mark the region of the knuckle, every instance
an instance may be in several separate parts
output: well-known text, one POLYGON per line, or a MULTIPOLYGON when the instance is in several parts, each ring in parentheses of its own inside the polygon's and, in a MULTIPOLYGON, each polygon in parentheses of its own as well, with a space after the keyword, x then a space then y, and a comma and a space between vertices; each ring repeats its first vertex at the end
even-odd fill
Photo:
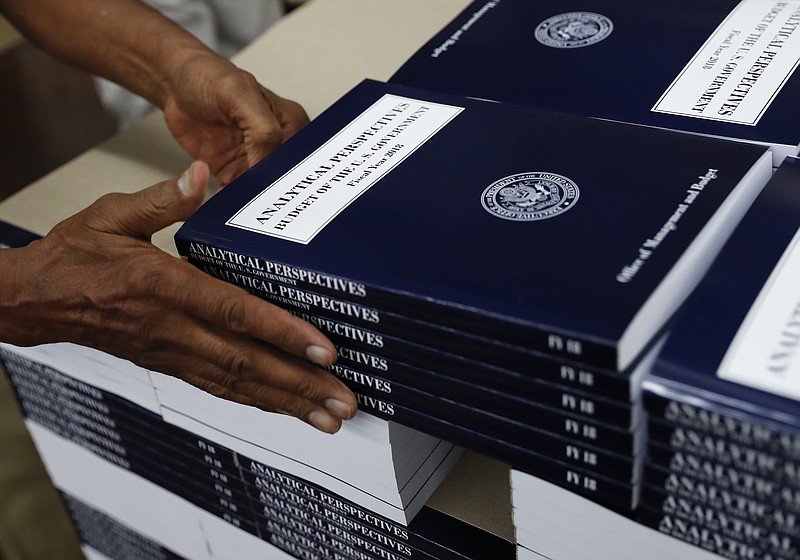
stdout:
POLYGON ((156 325, 149 321, 143 321, 139 326, 135 341, 138 352, 148 352, 152 354, 156 351, 155 345, 158 338, 156 325))
POLYGON ((149 295, 154 295, 159 294, 159 289, 163 284, 164 279, 161 271, 161 267, 155 266, 146 266, 153 263, 141 263, 137 266, 131 267, 127 279, 127 284, 137 287, 135 291, 149 295))
POLYGON ((304 416, 306 412, 299 399, 290 394, 283 393, 276 396, 271 404, 272 410, 295 417, 300 417, 304 416))
POLYGON ((237 332, 243 332, 246 325, 247 312, 245 307, 240 301, 231 299, 226 299, 220 302, 219 313, 225 325, 230 329, 237 332))
POLYGON ((234 382, 242 377, 248 372, 253 361, 253 354, 252 350, 242 349, 232 349, 227 352, 227 356, 225 358, 225 368, 230 375, 226 376, 232 379, 234 382))
POLYGON ((294 384, 293 391, 294 394, 314 401, 317 394, 317 385, 314 381, 314 377, 310 375, 301 375, 294 384))
POLYGON ((231 391, 224 387, 213 383, 208 383, 205 391, 214 396, 220 398, 231 400, 231 391))

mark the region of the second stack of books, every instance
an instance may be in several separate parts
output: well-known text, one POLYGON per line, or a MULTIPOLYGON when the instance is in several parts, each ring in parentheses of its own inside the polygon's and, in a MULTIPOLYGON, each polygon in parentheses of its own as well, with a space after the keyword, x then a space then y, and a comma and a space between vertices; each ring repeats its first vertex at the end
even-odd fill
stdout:
POLYGON ((350 384, 367 410, 496 458, 603 503, 629 511, 635 506, 640 451, 638 382, 668 321, 703 274, 711 259, 771 174, 771 157, 765 147, 545 112, 366 80, 276 151, 206 203, 175 235, 179 252, 207 272, 284 307, 318 326, 338 346, 339 360, 331 370, 350 384))
POLYGON ((798 558, 800 554, 800 388, 800 159, 790 157, 785 159, 690 300, 674 327, 652 371, 643 382, 643 397, 647 412, 647 448, 641 504, 636 516, 642 523, 674 537, 729 558, 798 558))

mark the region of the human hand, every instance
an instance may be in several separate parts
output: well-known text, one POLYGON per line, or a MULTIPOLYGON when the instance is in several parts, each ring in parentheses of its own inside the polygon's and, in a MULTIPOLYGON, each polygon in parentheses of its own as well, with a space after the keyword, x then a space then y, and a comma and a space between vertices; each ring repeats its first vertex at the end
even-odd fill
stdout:
POLYGON ((1 253, 4 271, 4 294, 0 294, 0 339, 21 346, 63 341, 90 346, 133 362, 148 369, 176 376, 216 396, 265 409, 294 415, 322 431, 332 433, 340 428, 342 420, 354 416, 357 406, 353 393, 331 374, 306 362, 303 358, 324 366, 335 361, 335 349, 325 336, 309 324, 231 284, 227 284, 156 248, 149 240, 152 234, 175 222, 185 220, 202 202, 209 171, 204 163, 195 163, 179 180, 173 179, 132 194, 108 194, 80 213, 57 225, 47 236, 21 249, 7 249, 1 253))
POLYGON ((264 157, 308 122, 308 116, 299 104, 281 97, 260 85, 251 74, 240 69, 222 57, 202 51, 183 61, 171 74, 163 103, 164 115, 167 125, 178 142, 193 159, 207 162, 221 184, 225 185, 264 157))

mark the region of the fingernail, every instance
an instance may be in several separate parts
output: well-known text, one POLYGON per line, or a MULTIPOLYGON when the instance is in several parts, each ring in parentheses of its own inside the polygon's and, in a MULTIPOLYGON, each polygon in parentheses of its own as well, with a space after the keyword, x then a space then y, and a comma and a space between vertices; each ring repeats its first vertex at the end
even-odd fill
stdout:
POLYGON ((191 166, 178 178, 177 185, 182 194, 187 195, 191 194, 193 190, 192 180, 193 181, 192 167, 191 166))
POLYGON ((329 350, 320 346, 313 345, 306 347, 306 357, 310 361, 323 366, 327 366, 333 363, 333 359, 334 357, 329 350))
POLYGON ((339 428, 339 424, 337 420, 327 412, 323 410, 315 410, 309 414, 307 418, 309 423, 317 429, 323 432, 331 434, 336 433, 339 428))
POLYGON ((345 420, 349 419, 352 415, 352 411, 350 406, 344 402, 334 398, 327 398, 323 404, 327 410, 336 417, 345 420))

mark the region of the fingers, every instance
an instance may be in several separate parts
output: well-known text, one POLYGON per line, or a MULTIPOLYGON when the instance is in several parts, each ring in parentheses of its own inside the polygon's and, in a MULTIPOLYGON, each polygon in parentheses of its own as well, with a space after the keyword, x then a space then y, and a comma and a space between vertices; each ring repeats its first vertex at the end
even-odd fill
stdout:
POLYGON ((238 80, 235 86, 230 89, 236 92, 226 98, 230 102, 226 110, 243 135, 248 167, 257 163, 310 121, 305 111, 298 103, 282 98, 259 84, 252 75, 241 71, 236 77, 238 80))
POLYGON ((338 378, 308 362, 326 366, 336 361, 336 349, 326 337, 310 324, 236 286, 219 280, 187 263, 162 252, 141 239, 187 216, 202 202, 209 171, 205 164, 197 161, 181 177, 160 183, 136 193, 108 195, 93 205, 80 226, 91 236, 99 230, 105 237, 84 258, 82 270, 94 270, 94 278, 105 277, 114 268, 113 276, 122 279, 109 294, 101 291, 107 282, 95 282, 101 293, 92 299, 102 303, 96 314, 96 326, 84 327, 86 341, 94 337, 94 346, 151 369, 184 378, 191 376, 195 385, 235 401, 292 414, 323 431, 338 431, 341 421, 353 417, 358 406, 353 394, 338 378), (141 242, 130 243, 132 237, 140 238, 141 242))
POLYGON ((323 334, 310 324, 271 304, 247 293, 238 287, 224 283, 186 265, 197 283, 185 283, 190 289, 184 289, 183 309, 191 312, 207 325, 202 325, 190 336, 198 364, 193 372, 235 393, 256 399, 260 407, 292 414, 323 431, 330 431, 334 421, 337 429, 343 419, 350 419, 358 409, 355 396, 338 378, 323 370, 301 361, 298 357, 323 366, 333 363, 336 357, 336 349, 323 334), (208 327, 219 324, 222 328, 208 327))
POLYGON ((220 101, 223 111, 241 132, 249 166, 255 164, 272 151, 285 139, 280 121, 267 95, 269 92, 259 85, 253 76, 248 73, 241 71, 231 75, 228 87, 219 88, 220 101))
MULTIPOLYGON (((300 396, 296 393, 279 389, 252 381, 241 381, 225 373, 211 379, 190 373, 180 377, 185 381, 215 396, 271 412, 276 412, 296 417, 318 430, 330 434, 336 433, 341 427, 343 421, 353 417, 356 410, 345 403, 331 398, 325 399, 320 402, 300 396)), ((328 375, 320 369, 319 373, 309 372, 310 377, 328 375)))
POLYGON ((175 266, 170 272, 175 276, 168 282, 162 282, 152 288, 158 290, 158 297, 209 324, 222 327, 231 332, 249 336, 294 355, 323 366, 331 365, 336 359, 336 349, 325 335, 312 325, 285 310, 247 292, 239 287, 215 278, 175 258, 175 266))
POLYGON ((117 193, 104 196, 92 205, 92 226, 110 233, 148 239, 156 232, 177 222, 185 220, 202 204, 209 176, 208 166, 204 162, 196 161, 179 177, 170 179, 131 194, 121 194, 117 193))
POLYGON ((352 418, 357 410, 357 402, 351 390, 332 374, 270 345, 261 343, 245 335, 239 335, 202 325, 191 334, 191 348, 177 361, 173 354, 163 358, 179 365, 179 370, 161 369, 167 373, 172 373, 217 396, 270 411, 277 411, 294 416, 322 431, 332 433, 339 429, 342 421, 352 418))
POLYGON ((257 400, 261 408, 282 411, 296 416, 324 431, 329 431, 334 417, 337 428, 342 420, 351 418, 357 409, 356 397, 338 378, 301 360, 306 360, 324 367, 336 361, 336 349, 323 333, 310 324, 284 310, 237 287, 217 279, 176 258, 176 275, 172 281, 159 284, 159 297, 173 308, 178 308, 198 320, 190 337, 185 337, 189 327, 184 327, 174 335, 177 343, 191 344, 194 357, 200 360, 193 373, 241 395, 245 394, 257 400))

